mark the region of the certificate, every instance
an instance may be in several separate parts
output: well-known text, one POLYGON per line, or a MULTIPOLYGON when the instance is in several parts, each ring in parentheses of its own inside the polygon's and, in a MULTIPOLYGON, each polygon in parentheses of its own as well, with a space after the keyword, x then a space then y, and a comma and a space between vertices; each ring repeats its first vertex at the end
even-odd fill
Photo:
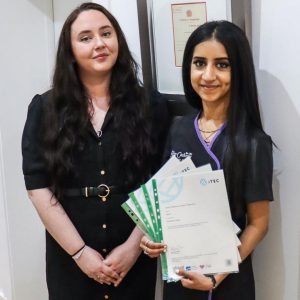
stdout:
MULTIPOLYGON (((129 199, 121 205, 122 207, 132 220, 133 220, 143 233, 147 235, 150 239, 154 241, 158 241, 157 236, 157 231, 156 233, 157 228, 155 222, 151 222, 151 217, 144 195, 142 186, 129 194, 129 199)), ((181 162, 173 155, 164 165, 154 176, 161 176, 164 174, 170 175, 173 173, 168 173, 172 169, 177 167, 181 162)))
POLYGON ((206 22, 207 18, 206 9, 206 2, 199 2, 197 3, 192 3, 172 4, 171 7, 172 11, 173 31, 174 46, 175 58, 175 63, 176 67, 182 67, 182 62, 184 50, 187 40, 192 32, 200 25, 206 22))
POLYGON ((174 272, 179 268, 183 268, 187 270, 198 270, 205 274, 224 272, 237 272, 237 261, 241 262, 238 249, 240 242, 236 235, 239 229, 231 219, 224 178, 223 171, 212 171, 210 165, 206 165, 196 168, 190 157, 180 161, 173 155, 166 163, 149 181, 133 192, 129 194, 130 198, 122 204, 123 209, 143 232, 154 242, 164 241, 168 246, 168 253, 161 253, 162 280, 172 281, 180 279, 174 272))
POLYGON ((177 280, 176 269, 192 270, 199 271, 204 274, 209 274, 231 272, 238 272, 238 266, 237 243, 235 232, 231 218, 223 171, 218 171, 202 172, 197 174, 193 172, 189 174, 158 179, 155 180, 157 188, 156 192, 159 200, 160 218, 164 241, 168 246, 168 250, 166 254, 167 266, 168 279, 177 280))
MULTIPOLYGON (((133 192, 129 194, 130 198, 122 205, 125 210, 130 216, 135 218, 134 221, 142 231, 146 234, 154 241, 161 242, 158 232, 156 211, 151 180, 133 192), (136 217, 140 221, 138 224, 136 221, 136 217)), ((178 160, 175 156, 172 156, 166 163, 152 178, 175 175, 179 173, 187 172, 195 168, 194 164, 190 158, 187 158, 182 161, 178 160)))

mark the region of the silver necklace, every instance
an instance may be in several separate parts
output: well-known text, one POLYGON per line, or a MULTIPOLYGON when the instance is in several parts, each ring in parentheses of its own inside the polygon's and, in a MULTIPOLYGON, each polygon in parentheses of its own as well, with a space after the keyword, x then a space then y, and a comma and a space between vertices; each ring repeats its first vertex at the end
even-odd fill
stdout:
POLYGON ((218 131, 219 129, 219 128, 215 130, 209 130, 211 131, 203 130, 199 127, 199 130, 204 133, 214 133, 218 131))
POLYGON ((208 145, 209 145, 215 134, 222 126, 222 125, 218 128, 214 130, 205 130, 200 128, 201 123, 201 119, 199 119, 199 123, 198 125, 199 129, 202 134, 203 139, 207 146, 208 145))

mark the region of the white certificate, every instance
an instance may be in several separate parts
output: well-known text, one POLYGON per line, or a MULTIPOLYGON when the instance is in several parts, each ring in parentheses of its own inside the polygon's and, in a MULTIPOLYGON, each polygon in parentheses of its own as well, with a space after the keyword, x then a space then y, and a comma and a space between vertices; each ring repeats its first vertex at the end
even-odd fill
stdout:
POLYGON ((201 2, 197 3, 193 3, 171 4, 172 11, 173 31, 174 40, 175 62, 176 67, 181 67, 182 65, 183 54, 186 43, 190 35, 197 27, 206 22, 207 18, 206 13, 206 2, 201 2))
POLYGON ((223 172, 223 170, 206 172, 195 173, 159 179, 156 180, 160 211, 162 229, 164 242, 168 245, 167 258, 167 265, 169 278, 176 280, 178 277, 175 272, 177 269, 196 270, 204 274, 209 274, 229 272, 238 272, 238 261, 236 236, 233 228, 223 172))
MULTIPOLYGON (((144 224, 147 229, 150 230, 150 238, 155 241, 161 242, 158 238, 158 234, 157 219, 155 206, 152 187, 152 182, 150 179, 145 185, 139 188, 131 194, 131 198, 126 202, 132 210, 139 218, 144 224), (145 198, 146 191, 148 194, 148 198, 145 198), (133 203, 133 196, 136 199, 133 203)), ((175 175, 179 173, 187 172, 195 168, 195 167, 192 161, 189 157, 181 161, 174 156, 172 156, 165 164, 152 178, 175 175)))
MULTIPOLYGON (((123 204, 125 211, 132 213, 139 220, 134 219, 137 225, 148 237, 154 241, 156 240, 156 235, 155 230, 156 232, 155 224, 151 223, 151 218, 144 195, 142 187, 141 187, 136 190, 130 194, 130 198, 123 204)), ((161 176, 164 174, 170 175, 173 174, 168 172, 182 163, 174 156, 172 156, 153 177, 154 178, 157 176, 161 176)))

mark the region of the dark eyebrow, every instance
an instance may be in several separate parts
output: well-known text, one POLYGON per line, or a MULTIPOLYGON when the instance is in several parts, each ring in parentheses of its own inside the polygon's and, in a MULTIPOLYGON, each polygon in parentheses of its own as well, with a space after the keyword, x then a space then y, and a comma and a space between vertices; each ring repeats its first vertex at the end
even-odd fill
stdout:
POLYGON ((195 56, 193 57, 192 58, 192 62, 199 61, 197 60, 206 61, 207 59, 205 57, 195 56))
MULTIPOLYGON (((100 26, 99 30, 104 30, 110 28, 111 28, 113 27, 109 25, 105 25, 101 27, 100 26)), ((84 30, 80 32, 79 33, 78 35, 90 33, 92 31, 90 30, 84 30)))
POLYGON ((217 61, 224 60, 229 60, 229 58, 227 57, 222 57, 214 59, 217 61))
MULTIPOLYGON (((227 57, 219 57, 214 60, 216 61, 229 60, 229 58, 227 57)), ((194 56, 193 59, 198 59, 207 60, 207 58, 205 57, 198 56, 194 56)))
POLYGON ((89 30, 85 30, 78 33, 80 34, 78 35, 82 34, 86 34, 92 32, 89 30))

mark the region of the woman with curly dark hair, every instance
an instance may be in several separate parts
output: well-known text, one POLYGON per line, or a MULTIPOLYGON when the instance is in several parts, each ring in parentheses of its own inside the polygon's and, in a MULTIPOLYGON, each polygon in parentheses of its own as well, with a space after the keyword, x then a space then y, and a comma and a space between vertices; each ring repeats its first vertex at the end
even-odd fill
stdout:
MULTIPOLYGON (((272 157, 272 139, 264 132, 260 116, 254 66, 250 47, 244 32, 237 26, 227 21, 212 21, 204 24, 197 28, 190 36, 185 47, 182 71, 182 77, 186 99, 198 112, 183 118, 174 123, 172 127, 166 149, 166 157, 182 153, 189 153, 196 167, 209 163, 214 170, 223 169, 226 181, 229 203, 233 220, 241 228, 239 253, 242 261, 239 266, 239 273, 231 274, 212 274, 205 276, 199 272, 180 270, 181 282, 165 284, 164 300, 242 300, 255 300, 254 279, 251 260, 251 253, 267 233, 269 216, 269 202, 273 200, 272 183, 273 162, 272 157)), ((148 237, 143 237, 141 247, 152 257, 158 256, 160 252, 164 250, 165 245, 149 242, 148 237)))
POLYGON ((64 23, 59 41, 52 89, 44 94, 35 96, 30 105, 22 139, 23 169, 28 194, 46 228, 46 260, 47 282, 50 300, 147 299, 154 300, 156 266, 155 262, 145 256, 140 256, 139 242, 142 234, 132 223, 120 206, 127 198, 127 194, 146 180, 149 176, 154 163, 154 151, 151 145, 151 128, 148 101, 137 77, 137 65, 131 55, 123 33, 117 21, 104 7, 94 3, 84 3, 74 10, 64 23))

